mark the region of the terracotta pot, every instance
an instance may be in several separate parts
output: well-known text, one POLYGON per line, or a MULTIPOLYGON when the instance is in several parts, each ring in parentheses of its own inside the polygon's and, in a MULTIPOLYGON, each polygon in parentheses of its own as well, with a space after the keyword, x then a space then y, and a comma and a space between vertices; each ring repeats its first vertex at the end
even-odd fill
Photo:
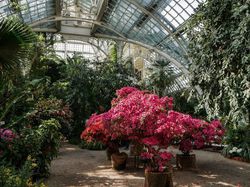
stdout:
POLYGON ((172 172, 152 172, 145 170, 145 180, 144 187, 173 187, 172 172))
POLYGON ((122 153, 113 153, 111 156, 112 167, 117 170, 124 170, 126 168, 126 164, 128 157, 128 155, 124 152, 120 152, 122 153))
POLYGON ((106 152, 107 160, 111 160, 111 155, 114 153, 119 153, 119 149, 117 148, 109 148, 109 146, 106 150, 106 152))
POLYGON ((176 165, 178 169, 187 170, 192 169, 194 169, 198 168, 196 166, 196 158, 195 154, 183 155, 185 154, 177 154, 176 157, 176 165))

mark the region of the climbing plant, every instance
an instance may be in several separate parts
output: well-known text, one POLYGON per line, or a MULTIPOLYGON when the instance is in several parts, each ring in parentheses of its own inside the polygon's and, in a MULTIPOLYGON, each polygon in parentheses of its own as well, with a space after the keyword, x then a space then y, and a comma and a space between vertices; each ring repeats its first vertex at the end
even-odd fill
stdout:
POLYGON ((192 77, 191 80, 193 86, 198 86, 202 89, 202 94, 200 97, 200 106, 205 106, 206 109, 210 117, 224 117, 226 124, 235 125, 249 125, 250 111, 250 39, 250 0, 207 0, 204 4, 199 7, 199 11, 193 17, 188 25, 189 49, 189 54, 192 59, 191 73, 192 77))

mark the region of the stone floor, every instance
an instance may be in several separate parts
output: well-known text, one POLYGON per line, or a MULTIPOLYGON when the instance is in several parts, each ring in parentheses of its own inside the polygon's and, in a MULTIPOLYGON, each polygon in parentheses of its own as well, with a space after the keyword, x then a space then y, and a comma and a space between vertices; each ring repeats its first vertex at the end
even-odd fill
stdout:
MULTIPOLYGON (((61 148, 58 158, 53 161, 51 165, 51 176, 44 182, 50 187, 129 187, 143 187, 144 181, 144 171, 142 168, 134 169, 133 164, 133 158, 130 158, 126 170, 122 171, 116 171, 111 168, 111 163, 106 158, 105 151, 93 151, 80 149, 76 146, 66 143, 64 143, 61 148)), ((193 151, 196 154, 198 170, 194 171, 181 171, 175 170, 173 176, 174 186, 177 187, 250 187, 250 164, 233 160, 227 159, 220 155, 219 153, 203 151, 193 151)), ((171 149, 174 154, 177 150, 171 149)))

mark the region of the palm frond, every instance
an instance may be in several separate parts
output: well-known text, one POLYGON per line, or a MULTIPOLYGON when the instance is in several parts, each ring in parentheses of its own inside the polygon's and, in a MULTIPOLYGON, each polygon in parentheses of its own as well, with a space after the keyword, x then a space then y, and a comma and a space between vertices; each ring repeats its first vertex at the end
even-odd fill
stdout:
POLYGON ((2 20, 0 20, 0 76, 3 76, 4 74, 13 73, 16 69, 20 69, 21 66, 23 62, 28 57, 31 50, 31 44, 35 42, 36 40, 36 34, 33 32, 31 30, 28 26, 22 23, 16 18, 6 18, 2 20))

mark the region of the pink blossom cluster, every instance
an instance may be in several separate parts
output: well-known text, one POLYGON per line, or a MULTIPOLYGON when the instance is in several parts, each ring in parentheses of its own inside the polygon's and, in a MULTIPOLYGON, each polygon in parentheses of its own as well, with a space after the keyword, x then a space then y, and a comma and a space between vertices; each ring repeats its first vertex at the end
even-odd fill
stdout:
POLYGON ((115 98, 111 101, 111 105, 112 107, 116 106, 119 102, 120 101, 126 97, 131 93, 135 91, 138 91, 138 89, 133 87, 124 87, 116 91, 117 98, 115 98))
POLYGON ((106 123, 105 117, 106 113, 103 113, 103 114, 96 115, 98 114, 94 114, 87 120, 85 129, 81 134, 81 139, 82 139, 88 142, 98 141, 103 143, 106 144, 107 144, 110 139, 109 132, 104 128, 104 124, 106 123))
POLYGON ((9 129, 0 128, 0 139, 1 139, 7 142, 12 142, 15 137, 16 137, 15 133, 13 133, 13 131, 9 129))
POLYGON ((147 147, 146 152, 142 152, 140 156, 143 159, 147 161, 147 168, 149 171, 162 172, 168 169, 169 165, 168 164, 171 159, 174 156, 166 150, 168 146, 168 144, 161 144, 160 139, 159 137, 155 136, 150 136, 152 137, 145 138, 142 140, 143 144, 147 147))
MULTIPOLYGON (((179 142, 180 145, 179 148, 183 153, 188 154, 193 148, 193 147, 197 148, 201 148, 206 144, 216 143, 220 143, 224 134, 224 129, 222 125, 219 120, 214 120, 210 123, 206 122, 206 121, 194 118, 193 118, 189 115, 181 113, 174 111, 169 111, 168 115, 169 121, 167 122, 171 122, 175 124, 181 129, 183 129, 179 131, 178 137, 175 137, 179 142)), ((165 127, 162 132, 166 131, 165 127)), ((165 133, 166 136, 168 133, 167 131, 167 134, 165 133)))
MULTIPOLYGON (((142 91, 136 89, 129 93, 125 92, 127 94, 122 94, 122 96, 127 95, 122 99, 113 107, 108 111, 109 121, 107 128, 111 134, 111 139, 126 138, 132 140, 140 140, 144 137, 150 136, 154 134, 155 129, 159 128, 162 124, 163 120, 167 113, 167 109, 172 109, 173 104, 172 103, 173 99, 168 97, 160 98, 159 96, 142 91)), ((120 93, 120 89, 116 92, 120 93)), ((133 89, 129 89, 130 91, 133 89)))
POLYGON ((177 112, 172 110, 173 106, 173 98, 169 97, 165 97, 161 98, 154 94, 131 87, 124 87, 116 92, 118 98, 112 99, 112 107, 108 112, 98 115, 95 114, 90 117, 86 124, 86 128, 82 133, 81 138, 91 141, 95 139, 100 140, 107 144, 110 141, 120 139, 127 139, 145 145, 147 151, 142 153, 141 157, 150 161, 149 169, 156 171, 164 171, 172 155, 166 151, 169 145, 171 145, 174 141, 180 144, 179 149, 184 153, 189 153, 194 147, 199 148, 203 147, 205 143, 220 142, 224 133, 224 129, 219 121, 215 120, 210 123, 205 121, 193 118, 189 115, 177 112))

